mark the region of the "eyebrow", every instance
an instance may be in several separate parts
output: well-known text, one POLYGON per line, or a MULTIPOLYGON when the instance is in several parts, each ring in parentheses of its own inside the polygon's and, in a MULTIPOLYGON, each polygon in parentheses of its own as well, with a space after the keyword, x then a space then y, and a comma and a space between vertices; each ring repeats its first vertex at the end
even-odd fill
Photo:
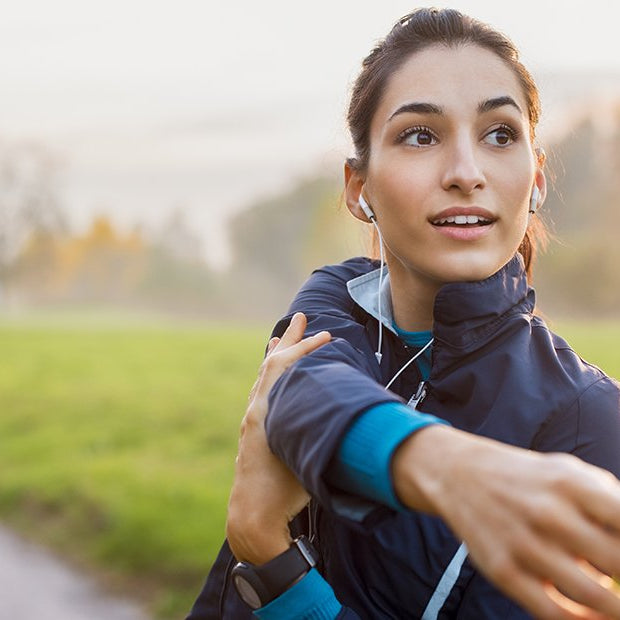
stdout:
POLYGON ((508 105, 512 106, 518 110, 521 114, 523 113, 520 107, 512 97, 506 95, 493 98, 489 99, 480 103, 478 106, 478 113, 481 114, 491 111, 500 107, 508 105))
MULTIPOLYGON (((444 115, 444 109, 436 104, 425 102, 412 102, 401 106, 389 117, 388 122, 398 115, 406 113, 432 114, 437 115, 444 115)), ((512 97, 505 95, 483 101, 478 105, 477 110, 479 114, 483 114, 501 107, 508 105, 513 107, 522 114, 522 110, 512 97)))
POLYGON ((433 114, 438 115, 443 115, 444 113, 443 108, 434 104, 430 103, 414 102, 416 103, 408 103, 401 106, 389 117, 388 121, 391 121, 395 117, 401 114, 408 113, 433 114))

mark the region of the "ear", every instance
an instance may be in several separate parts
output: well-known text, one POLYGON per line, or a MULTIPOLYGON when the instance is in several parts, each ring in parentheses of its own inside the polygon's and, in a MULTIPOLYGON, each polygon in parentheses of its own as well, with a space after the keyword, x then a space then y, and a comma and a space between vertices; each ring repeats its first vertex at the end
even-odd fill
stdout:
POLYGON ((359 199, 365 180, 364 175, 347 160, 344 165, 345 193, 345 199, 347 207, 354 217, 366 223, 370 223, 370 221, 361 208, 359 203, 359 199))
POLYGON ((546 198, 547 192, 547 183, 545 174, 543 170, 539 166, 535 174, 535 183, 539 190, 538 209, 542 206, 546 198))

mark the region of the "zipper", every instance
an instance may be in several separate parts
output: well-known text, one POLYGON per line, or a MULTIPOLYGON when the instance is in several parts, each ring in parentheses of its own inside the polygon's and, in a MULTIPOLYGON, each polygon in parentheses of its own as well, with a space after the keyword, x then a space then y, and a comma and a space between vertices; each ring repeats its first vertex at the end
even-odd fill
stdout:
POLYGON ((410 399, 407 404, 409 406, 415 410, 420 405, 422 400, 426 397, 427 393, 426 386, 426 381, 421 381, 418 386, 415 392, 410 399))

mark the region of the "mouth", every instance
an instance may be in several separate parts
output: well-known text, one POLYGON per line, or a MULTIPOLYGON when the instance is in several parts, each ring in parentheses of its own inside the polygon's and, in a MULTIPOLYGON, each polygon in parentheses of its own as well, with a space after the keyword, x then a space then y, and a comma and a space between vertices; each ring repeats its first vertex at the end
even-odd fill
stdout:
POLYGON ((494 223, 497 219, 492 213, 487 210, 480 207, 451 207, 442 211, 430 219, 430 223, 434 226, 443 227, 471 228, 488 226, 494 223))
POLYGON ((489 226, 493 221, 493 219, 475 215, 458 215, 454 216, 450 216, 442 218, 438 218, 430 221, 435 226, 451 226, 468 227, 489 226))

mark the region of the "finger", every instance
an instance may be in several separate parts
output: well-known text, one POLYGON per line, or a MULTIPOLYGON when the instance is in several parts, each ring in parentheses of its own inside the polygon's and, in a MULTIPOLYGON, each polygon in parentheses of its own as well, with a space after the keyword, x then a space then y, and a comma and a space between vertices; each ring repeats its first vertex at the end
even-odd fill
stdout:
POLYGON ((509 579, 502 583, 502 588, 509 597, 515 600, 535 617, 541 620, 599 620, 601 616, 583 609, 568 601, 554 589, 531 575, 523 572, 517 572, 509 579))
MULTIPOLYGON (((539 548, 539 553, 530 553, 525 564, 531 571, 542 579, 552 582, 556 589, 568 599, 586 608, 605 614, 609 617, 620 619, 620 598, 602 584, 605 576, 589 566, 588 572, 584 571, 581 563, 562 549, 547 545, 539 548)), ((606 580, 608 585, 610 580, 606 580)))
POLYGON ((282 358, 289 364, 312 352, 325 344, 331 340, 331 335, 328 331, 323 331, 306 338, 305 338, 299 342, 290 346, 281 352, 282 358))
POLYGON ((584 512, 597 522, 608 527, 610 531, 615 533, 617 538, 620 533, 618 517, 620 513, 620 483, 617 478, 610 473, 605 471, 596 469, 594 472, 593 480, 589 480, 587 485, 582 485, 580 497, 582 501, 581 504, 584 512))
POLYGON ((553 586, 551 584, 547 584, 545 588, 551 600, 555 601, 558 605, 577 618, 585 620, 611 620, 611 618, 617 618, 617 616, 611 616, 604 614, 602 614, 592 609, 583 606, 566 597, 553 586))
POLYGON ((288 326, 282 336, 276 348, 278 350, 284 349, 301 341, 302 340, 307 323, 306 317, 303 313, 299 312, 294 314, 288 326))
POLYGON ((572 455, 564 454, 548 455, 555 463, 561 467, 560 471, 564 473, 564 477, 560 491, 566 496, 571 498, 573 503, 579 506, 584 513, 590 516, 592 520, 607 527, 613 532, 620 534, 618 519, 620 512, 620 482, 612 473, 590 464, 584 462, 572 455))
POLYGON ((302 340, 281 350, 282 340, 274 352, 274 356, 269 360, 271 363, 265 371, 271 376, 276 372, 278 376, 283 372, 292 364, 301 358, 317 349, 331 340, 331 333, 324 331, 302 340))
POLYGON ((253 393, 253 398, 265 397, 278 378, 294 363, 307 354, 310 353, 328 342, 331 338, 330 332, 319 332, 319 333, 304 339, 296 344, 292 345, 285 349, 279 350, 282 340, 272 354, 267 357, 263 363, 259 377, 257 381, 256 388, 253 393))
POLYGON ((273 337, 268 342, 266 355, 269 355, 274 349, 280 341, 280 337, 273 337))
POLYGON ((553 532, 548 532, 560 545, 575 556, 586 560, 603 573, 607 575, 620 574, 620 537, 590 521, 588 517, 577 511, 568 509, 563 510, 560 518, 553 521, 553 532))

